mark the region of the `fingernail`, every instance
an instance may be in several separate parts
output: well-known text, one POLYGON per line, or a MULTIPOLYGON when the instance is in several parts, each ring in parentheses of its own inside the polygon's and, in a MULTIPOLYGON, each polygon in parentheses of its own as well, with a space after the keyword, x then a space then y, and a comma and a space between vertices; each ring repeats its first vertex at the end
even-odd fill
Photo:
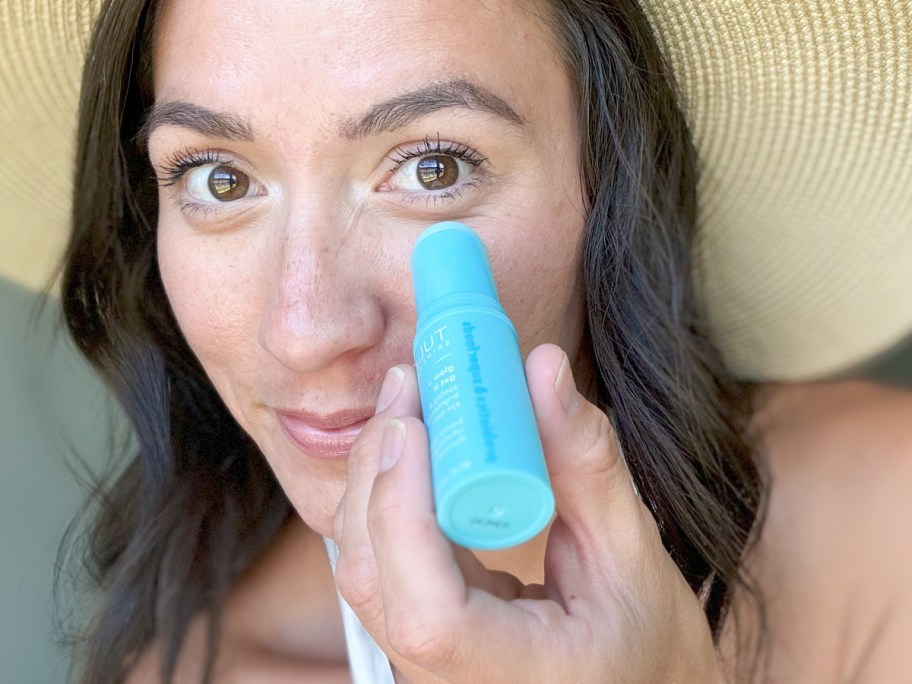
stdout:
POLYGON ((380 413, 387 408, 391 404, 398 394, 402 386, 405 375, 403 371, 397 367, 392 367, 387 372, 378 397, 375 415, 380 413))
POLYGON ((567 413, 573 413, 579 403, 579 394, 577 391, 570 366, 569 359, 565 354, 554 384, 555 389, 564 408, 567 413))
POLYGON ((393 467, 399 459, 403 450, 405 443, 406 432, 404 423, 397 419, 392 419, 386 425, 381 446, 381 451, 379 467, 379 472, 383 473, 393 467))

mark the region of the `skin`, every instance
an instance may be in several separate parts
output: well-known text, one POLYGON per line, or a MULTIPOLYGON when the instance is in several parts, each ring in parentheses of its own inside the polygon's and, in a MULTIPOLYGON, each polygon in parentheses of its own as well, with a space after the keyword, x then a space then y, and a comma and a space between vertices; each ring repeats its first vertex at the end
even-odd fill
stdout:
MULTIPOLYGON (((572 662, 576 681, 713 681, 719 676, 714 649, 698 602, 662 547, 653 519, 634 493, 607 418, 575 390, 572 367, 585 378, 589 362, 582 354, 582 306, 576 264, 584 219, 573 90, 550 31, 525 3, 466 2, 456 22, 431 2, 272 2, 241 10, 220 2, 166 2, 157 27, 154 60, 156 108, 147 146, 161 183, 157 250, 163 283, 183 333, 231 412, 260 447, 305 524, 340 543, 338 588, 390 657, 401 681, 563 681, 572 662), (433 522, 427 451, 410 351, 415 322, 407 259, 422 228, 443 219, 459 219, 476 229, 488 247, 504 308, 517 325, 536 413, 556 493, 558 516, 546 540, 489 562, 512 573, 493 572, 470 553, 447 543, 433 522), (464 106, 438 108, 379 132, 354 133, 370 108, 401 93, 454 80, 467 81, 512 109, 507 115, 464 106), (279 411, 373 413, 382 408, 362 429, 347 459, 315 459, 280 430, 279 411), (399 150, 420 150, 439 137, 444 153, 465 145, 485 159, 444 193, 430 197, 393 159, 399 150), (205 131, 162 113, 180 102, 230 117, 233 133, 205 131), (218 203, 206 189, 211 170, 226 163, 250 188, 233 202, 218 203), (380 454, 402 456, 397 465, 378 477, 380 454), (186 157, 207 157, 188 172, 186 157)), ((251 663, 222 664, 218 676, 228 682, 251 663)), ((310 675, 307 648, 299 647, 297 675, 310 675)), ((279 682, 281 673, 260 663, 256 671, 279 682)), ((296 571, 317 559, 300 549, 296 571)), ((288 549, 304 543, 301 531, 289 533, 288 549)), ((188 641, 190 658, 199 648, 199 628, 188 641)), ((298 632, 316 618, 296 615, 298 632)), ((154 656, 136 671, 154 670, 154 656)))
MULTIPOLYGON (((864 684, 907 680, 912 668, 912 593, 908 579, 912 550, 905 542, 912 513, 912 420, 912 391, 856 380, 837 382, 766 385, 759 393, 750 431, 767 463, 772 484, 763 534, 745 564, 755 579, 767 605, 768 675, 764 681, 821 684, 837 681, 864 684)), ((759 631, 755 606, 746 596, 736 594, 735 611, 747 638, 759 631)), ((762 681, 735 675, 733 664, 737 646, 731 619, 720 645, 730 670, 729 681, 762 681)))
MULTIPOLYGON (((299 514, 232 591, 226 610, 216 682, 348 681, 335 590, 319 535, 333 536, 340 545, 338 588, 392 660, 401 681, 527 681, 710 682, 722 680, 702 611, 661 546, 653 520, 633 492, 609 422, 574 386, 592 370, 582 347, 582 298, 574 275, 583 216, 572 91, 551 34, 525 3, 464 2, 456 22, 432 2, 262 2, 242 7, 205 0, 169 0, 159 18, 154 57, 156 105, 181 101, 234 117, 252 133, 244 141, 165 122, 150 131, 149 154, 163 182, 176 158, 213 149, 220 159, 161 186, 158 250, 162 279, 182 331, 235 418, 254 437, 299 514), (444 219, 463 220, 478 231, 488 248, 503 303, 518 330, 558 506, 558 517, 549 533, 508 554, 472 555, 445 542, 432 522, 427 450, 410 359, 415 320, 407 262, 413 243, 425 226, 444 219), (352 124, 378 103, 421 86, 465 79, 506 102, 524 123, 476 109, 447 106, 380 133, 352 136, 352 124), (279 427, 277 409, 327 414, 351 410, 370 416, 347 459, 316 459, 293 443, 279 427), (464 171, 456 199, 429 198, 392 159, 398 148, 412 152, 439 135, 442 145, 467 145, 486 161, 464 171), (227 163, 250 179, 252 193, 234 202, 205 201, 206 178, 214 166, 227 163)), ((857 553, 852 534, 844 547, 820 546, 834 518, 863 538, 909 511, 856 508, 850 521, 830 493, 866 482, 846 446, 864 441, 874 463, 909 463, 912 441, 896 396, 841 414, 830 400, 841 386, 769 387, 754 426, 775 478, 768 527, 749 563, 767 594, 795 598, 774 603, 769 622, 777 681, 831 681, 842 673, 890 674, 904 656, 902 622, 885 622, 877 606, 901 593, 902 579, 870 583, 886 567, 909 567, 907 557, 857 553), (864 440, 871 424, 899 437, 899 451, 864 440), (841 642, 832 636, 850 594, 857 617, 841 642), (881 649, 865 649, 873 633, 886 634, 881 649)), ((203 653, 204 623, 196 621, 187 640, 177 680, 194 681, 203 653)), ((154 647, 135 668, 130 682, 153 682, 157 664, 154 647)), ((890 486, 910 483, 891 469, 890 486)), ((722 648, 731 657, 733 638, 727 631, 722 648)), ((738 603, 749 624, 754 616, 738 603)))
POLYGON ((210 2, 166 2, 155 44, 155 103, 187 102, 241 118, 253 132, 253 141, 231 141, 170 124, 154 128, 148 141, 151 160, 162 178, 168 161, 189 151, 216 150, 256 183, 255 195, 233 202, 199 202, 187 187, 192 181, 202 186, 214 165, 194 170, 182 182, 162 189, 158 224, 160 273, 180 327, 230 411, 257 442, 307 525, 327 536, 346 483, 346 462, 310 459, 280 430, 276 410, 298 410, 324 415, 348 410, 371 416, 385 372, 393 365, 410 362, 415 316, 408 263, 413 244, 422 230, 438 220, 458 219, 474 227, 486 243, 505 309, 516 323, 524 354, 543 341, 560 344, 576 362, 582 329, 582 298, 574 275, 583 218, 572 92, 548 33, 537 18, 509 3, 468 2, 458 23, 440 15, 436 3, 308 3, 305 12, 297 2, 259 4, 256 11, 210 2), (424 85, 464 78, 497 95, 525 120, 521 126, 486 112, 452 106, 414 120, 397 130, 350 139, 343 132, 376 104, 424 85), (460 192, 455 201, 423 191, 396 190, 414 184, 414 173, 392 173, 397 148, 411 152, 439 136, 443 144, 469 145, 485 161, 452 190, 460 192), (218 35, 217 49, 199 35, 218 35), (188 202, 202 207, 182 210, 188 202))

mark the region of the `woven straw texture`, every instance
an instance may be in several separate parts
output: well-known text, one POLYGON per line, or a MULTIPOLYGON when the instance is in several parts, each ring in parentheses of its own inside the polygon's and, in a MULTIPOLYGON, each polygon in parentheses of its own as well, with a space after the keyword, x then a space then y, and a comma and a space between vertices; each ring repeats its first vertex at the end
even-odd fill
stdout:
POLYGON ((0 0, 0 177, 0 275, 38 290, 47 284, 65 243, 68 225, 79 83, 85 49, 93 20, 102 0, 0 0))
POLYGON ((710 319, 713 338, 739 376, 756 379, 809 378, 836 372, 876 354, 912 331, 912 1, 903 0, 649 0, 645 8, 679 82, 700 161, 700 223, 702 238, 698 254, 700 293, 710 319))
MULTIPOLYGON (((737 375, 754 379, 804 379, 831 374, 867 359, 912 331, 912 0, 643 0, 644 7, 675 72, 698 151, 701 172, 698 283, 714 340, 737 375)), ((0 249, 0 275, 35 288, 43 287, 59 257, 67 227, 79 71, 92 19, 101 0, 1 0, 0 5, 0 249)))

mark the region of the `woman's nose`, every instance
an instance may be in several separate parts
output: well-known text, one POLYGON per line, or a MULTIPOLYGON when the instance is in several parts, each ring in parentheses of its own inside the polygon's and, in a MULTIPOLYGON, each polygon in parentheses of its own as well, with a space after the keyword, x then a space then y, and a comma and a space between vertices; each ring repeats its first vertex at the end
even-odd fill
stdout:
POLYGON ((298 230, 285 232, 272 274, 266 309, 261 319, 260 340, 262 346, 284 366, 297 372, 314 372, 329 367, 343 359, 352 359, 382 340, 384 333, 384 318, 380 293, 374 291, 368 262, 373 261, 368 254, 359 251, 359 241, 347 230, 298 230))

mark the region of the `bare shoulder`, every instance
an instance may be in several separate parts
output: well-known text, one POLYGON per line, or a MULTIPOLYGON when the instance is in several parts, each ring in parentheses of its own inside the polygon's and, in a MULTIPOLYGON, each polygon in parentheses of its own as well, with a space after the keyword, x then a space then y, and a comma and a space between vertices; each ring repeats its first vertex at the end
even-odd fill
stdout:
POLYGON ((771 658, 771 682, 880 682, 912 677, 912 584, 907 570, 912 562, 912 545, 908 544, 912 502, 912 392, 863 382, 845 382, 771 387, 762 395, 752 427, 759 449, 770 470, 771 486, 764 531, 747 565, 756 576, 767 613, 771 658))
MULTIPOLYGON (((262 559, 241 578, 231 592, 225 607, 213 677, 215 684, 341 684, 350 682, 341 617, 327 556, 320 537, 300 524, 292 523, 275 541, 262 559)), ((202 680, 207 648, 207 624, 205 616, 199 615, 192 622, 179 657, 174 684, 199 684, 202 680)), ((127 684, 160 684, 161 644, 155 641, 131 670, 127 684)))
POLYGON ((758 447, 770 470, 772 492, 768 522, 772 526, 780 525, 785 537, 796 535, 804 548, 822 558, 837 558, 848 551, 860 563, 898 557, 912 558, 912 547, 896 543, 912 518, 912 405, 912 391, 862 382, 844 382, 783 387, 772 390, 760 405, 754 424, 758 447), (866 549, 870 555, 857 557, 860 549, 866 549))

